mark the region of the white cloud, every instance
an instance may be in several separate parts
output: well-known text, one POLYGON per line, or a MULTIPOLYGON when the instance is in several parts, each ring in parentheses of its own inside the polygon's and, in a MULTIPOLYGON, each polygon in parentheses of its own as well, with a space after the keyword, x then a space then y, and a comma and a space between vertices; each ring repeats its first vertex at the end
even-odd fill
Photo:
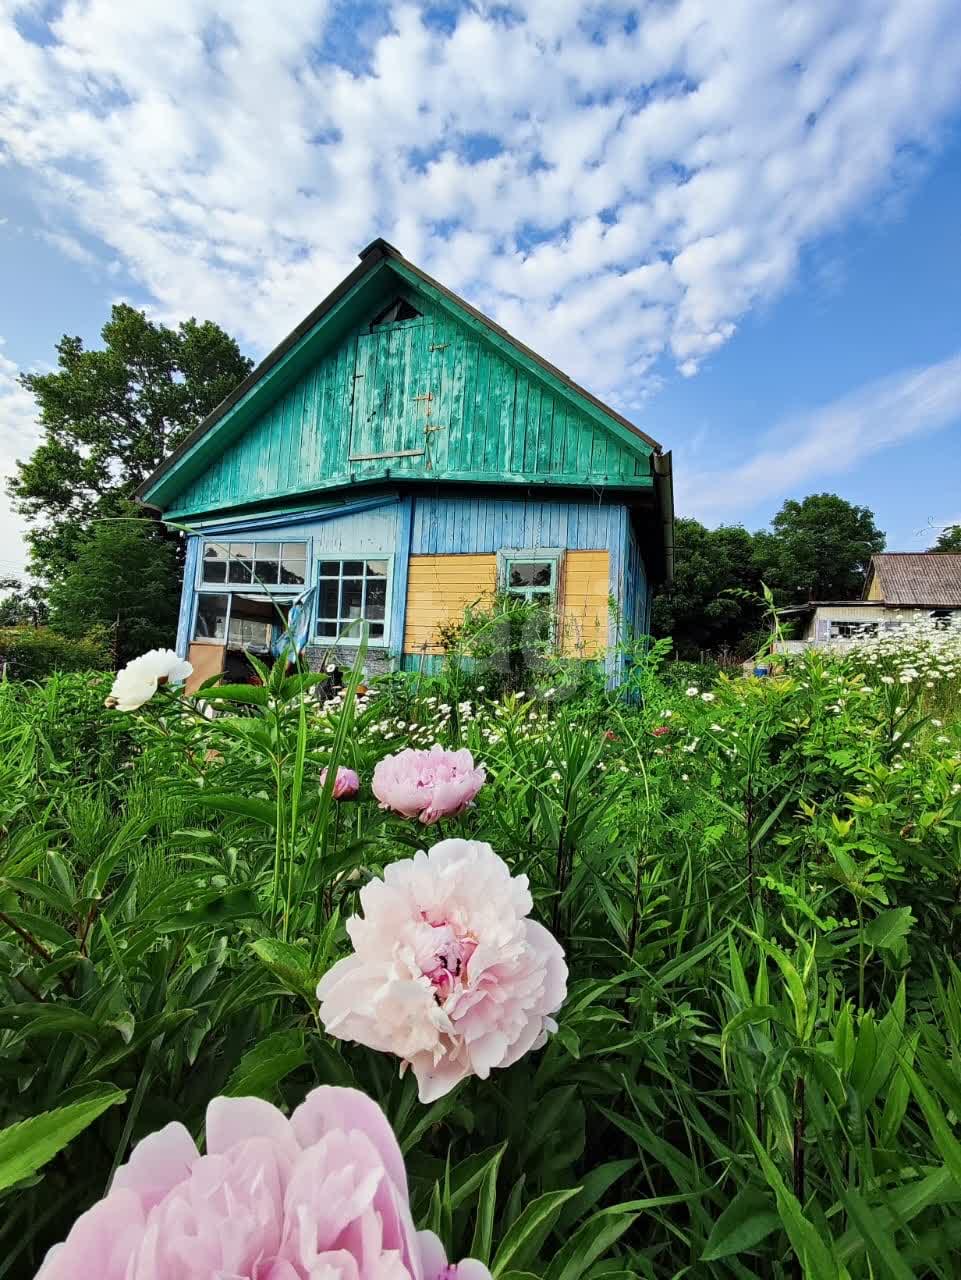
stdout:
POLYGON ((678 469, 678 511, 704 519, 717 519, 744 509, 746 494, 752 503, 779 495, 807 481, 849 470, 859 461, 886 448, 949 425, 961 418, 961 352, 941 362, 905 371, 868 384, 832 402, 792 416, 774 427, 763 448, 740 466, 728 466, 722 471, 698 471, 681 465, 678 469))
POLYGON ((460 9, 453 29, 428 26, 415 2, 385 6, 368 27, 352 33, 351 6, 319 0, 141 0, 68 0, 42 40, 34 38, 44 9, 30 0, 0 0, 6 20, 0 64, 0 141, 45 194, 53 234, 101 247, 151 293, 162 316, 208 315, 260 350, 270 347, 354 264, 356 250, 377 233, 385 236, 601 394, 631 405, 642 398, 653 361, 666 354, 686 376, 730 338, 744 312, 786 286, 804 246, 883 196, 905 146, 933 146, 947 115, 961 101, 961 32, 955 0, 686 0, 637 8, 623 0, 587 5, 569 0, 515 0, 510 9, 482 3, 460 9), (354 66, 334 65, 322 53, 354 41, 354 66))
MULTIPOLYGON (((6 481, 15 471, 14 461, 29 454, 40 440, 35 424, 36 405, 33 396, 17 382, 17 365, 0 351, 0 577, 23 572, 26 562, 26 551, 22 541, 25 525, 9 506, 6 495, 6 481)), ((0 349, 4 344, 4 339, 0 336, 0 349)))

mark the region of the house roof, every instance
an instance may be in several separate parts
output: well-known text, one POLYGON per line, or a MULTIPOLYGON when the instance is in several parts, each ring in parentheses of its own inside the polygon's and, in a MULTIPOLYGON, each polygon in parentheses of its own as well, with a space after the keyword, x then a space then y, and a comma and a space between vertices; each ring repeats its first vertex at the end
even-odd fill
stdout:
POLYGON ((470 304, 407 259, 393 245, 378 237, 360 252, 360 262, 287 337, 264 358, 251 372, 180 444, 136 490, 135 498, 149 503, 158 485, 248 394, 259 383, 359 284, 383 263, 390 265, 401 277, 411 278, 443 296, 511 347, 522 357, 536 364, 551 378, 628 432, 656 455, 662 455, 662 446, 625 417, 599 399, 470 304))
POLYGON ((866 595, 875 579, 881 600, 888 606, 909 606, 939 608, 961 608, 961 554, 936 552, 894 552, 876 554, 872 556, 865 586, 866 595))

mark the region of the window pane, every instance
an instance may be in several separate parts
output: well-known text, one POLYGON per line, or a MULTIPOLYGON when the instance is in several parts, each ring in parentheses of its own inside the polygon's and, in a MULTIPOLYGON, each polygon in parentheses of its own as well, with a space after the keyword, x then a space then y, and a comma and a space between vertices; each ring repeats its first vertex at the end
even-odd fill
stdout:
POLYGON ((368 560, 366 563, 366 569, 368 577, 381 577, 386 578, 388 562, 385 560, 368 560))
POLYGON ((525 587, 534 585, 534 579, 536 566, 533 562, 511 561, 509 568, 509 586, 514 587, 525 587))
POLYGON ((382 639, 384 635, 384 624, 382 623, 372 622, 369 627, 369 639, 382 639))
POLYGON ((223 639, 225 634, 227 613, 229 597, 224 594, 201 593, 198 597, 198 602, 194 638, 223 639))
POLYGON ((340 570, 340 561, 322 561, 320 565, 320 577, 338 577, 340 570))
POLYGON ((237 594, 233 597, 228 634, 228 643, 232 645, 252 645, 260 647, 267 647, 271 640, 275 623, 281 626, 281 617, 286 614, 287 601, 282 607, 280 616, 274 602, 262 596, 250 596, 237 594))
POLYGON ((298 559, 306 559, 307 553, 307 543, 302 542, 285 542, 283 545, 283 556, 298 559))
POLYGON ((206 582, 219 583, 226 581, 226 550, 207 543, 204 549, 203 560, 202 580, 206 582))
POLYGON ((340 618, 359 618, 361 614, 363 583, 360 578, 345 578, 342 585, 342 593, 340 618))
POLYGON ((230 558, 228 564, 228 581, 232 583, 250 583, 252 579, 254 548, 252 543, 231 543, 229 548, 230 552, 230 558))
POLYGON ((343 572, 344 576, 361 576, 364 571, 364 561, 354 560, 343 561, 343 572))
POLYGON ((534 565, 533 586, 548 587, 552 584, 553 563, 549 562, 541 562, 534 565))
MULTIPOLYGON (((336 579, 320 582, 318 616, 322 618, 331 618, 336 619, 338 615, 338 583, 336 579)), ((325 631, 321 634, 330 634, 325 631)))
POLYGON ((265 585, 272 585, 278 582, 278 558, 279 546, 275 543, 259 543, 256 547, 256 554, 254 564, 254 579, 265 585))
POLYGON ((319 622, 318 632, 322 636, 329 637, 333 637, 337 635, 338 629, 336 622, 330 621, 319 622))
POLYGON ((280 569, 280 581, 285 584, 300 585, 305 582, 306 564, 305 559, 295 559, 289 558, 285 555, 281 562, 280 569))
POLYGON ((365 616, 369 619, 384 619, 386 602, 386 579, 368 579, 366 590, 366 603, 365 616))

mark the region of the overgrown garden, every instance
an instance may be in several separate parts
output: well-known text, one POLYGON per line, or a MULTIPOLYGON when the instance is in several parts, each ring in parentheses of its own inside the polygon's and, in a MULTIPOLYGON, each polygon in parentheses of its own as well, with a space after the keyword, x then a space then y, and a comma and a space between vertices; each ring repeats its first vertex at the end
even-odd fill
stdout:
MULTIPOLYGON (((119 688, 121 708, 103 706, 112 680, 88 672, 0 686, 0 1074, 0 1276, 30 1276, 85 1209, 143 1186, 147 1155, 123 1169, 139 1141, 176 1121, 200 1142, 212 1098, 259 1098, 293 1119, 315 1197, 269 1255, 236 1244, 263 1208, 242 1172, 267 1111, 240 1112, 241 1145, 223 1154, 201 1220, 158 1204, 165 1226, 133 1271, 111 1254, 98 1276, 418 1276, 581 1277, 955 1277, 961 1241, 961 933, 961 635, 934 628, 893 632, 844 654, 810 654, 772 678, 725 677, 637 646, 625 690, 610 693, 598 671, 547 667, 526 677, 452 659, 441 674, 390 676, 366 688, 355 672, 261 672, 261 685, 209 686, 198 702, 150 675, 119 688), (387 1261, 392 1208, 375 1256, 360 1178, 350 1195, 319 1166, 320 1085, 360 1090, 383 1109, 404 1154, 412 1220, 464 1263, 448 1272, 432 1237, 400 1245, 387 1261), (308 1269, 305 1240, 340 1194, 351 1206, 336 1251, 308 1269)), ((224 1152, 224 1103, 206 1121, 209 1149, 224 1152)), ((402 1176, 384 1138, 378 1196, 402 1176)))

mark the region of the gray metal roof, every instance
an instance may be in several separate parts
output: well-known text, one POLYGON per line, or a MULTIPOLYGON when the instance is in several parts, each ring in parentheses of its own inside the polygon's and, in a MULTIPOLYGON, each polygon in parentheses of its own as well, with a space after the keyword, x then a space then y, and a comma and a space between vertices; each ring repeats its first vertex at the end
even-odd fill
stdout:
POLYGON ((940 608, 961 608, 961 554, 927 552, 878 553, 872 556, 865 587, 865 595, 870 590, 872 582, 876 578, 881 599, 888 605, 940 608))

